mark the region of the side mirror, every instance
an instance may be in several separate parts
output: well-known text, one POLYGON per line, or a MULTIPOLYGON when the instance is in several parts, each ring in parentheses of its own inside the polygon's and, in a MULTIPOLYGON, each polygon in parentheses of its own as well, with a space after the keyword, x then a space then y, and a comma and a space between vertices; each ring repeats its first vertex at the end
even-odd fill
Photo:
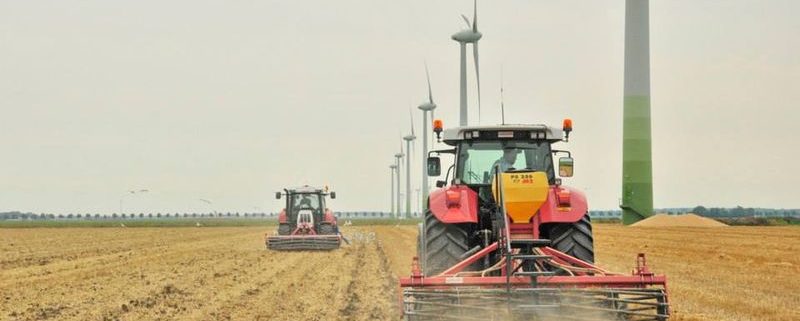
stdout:
POLYGON ((564 177, 571 177, 573 176, 574 166, 574 162, 573 158, 569 157, 563 157, 559 158, 559 176, 564 177))
POLYGON ((336 192, 330 192, 330 198, 332 199, 336 199, 336 192))
POLYGON ((439 176, 441 173, 441 165, 440 158, 438 157, 428 157, 427 160, 427 170, 428 176, 439 176))
POLYGON ((276 192, 275 195, 276 199, 281 199, 281 197, 282 193, 280 192, 276 192))

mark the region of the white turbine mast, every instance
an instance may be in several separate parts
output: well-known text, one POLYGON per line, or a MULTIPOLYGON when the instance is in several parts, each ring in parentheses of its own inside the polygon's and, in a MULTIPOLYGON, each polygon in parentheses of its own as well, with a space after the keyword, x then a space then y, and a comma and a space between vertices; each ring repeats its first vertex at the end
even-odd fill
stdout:
POLYGON ((414 131, 413 120, 413 115, 411 109, 409 108, 411 131, 411 133, 403 138, 406 142, 406 183, 406 203, 405 214, 404 218, 407 218, 411 216, 411 175, 410 177, 411 169, 412 147, 412 143, 416 138, 414 131))
POLYGON ((395 174, 397 167, 398 166, 394 164, 390 164, 389 167, 391 171, 391 177, 390 188, 391 192, 390 197, 390 202, 391 206, 390 212, 392 216, 396 217, 395 204, 395 174))
POLYGON ((399 218, 401 205, 400 189, 401 173, 401 160, 404 156, 402 142, 401 140, 399 152, 394 155, 395 159, 395 164, 397 172, 397 179, 395 183, 396 185, 396 205, 397 213, 395 218, 399 218))
MULTIPOLYGON (((429 141, 428 137, 428 133, 431 129, 431 123, 428 122, 427 114, 430 110, 432 121, 434 118, 434 109, 437 107, 433 100, 429 71, 426 63, 425 67, 428 89, 428 101, 423 103, 418 106, 418 109, 422 110, 423 116, 422 122, 423 126, 422 153, 422 182, 421 191, 422 195, 427 196, 429 192, 429 188, 428 185, 429 181, 427 173, 427 165, 428 145, 429 141)), ((423 205, 423 209, 427 209, 427 204, 426 201, 423 205)))

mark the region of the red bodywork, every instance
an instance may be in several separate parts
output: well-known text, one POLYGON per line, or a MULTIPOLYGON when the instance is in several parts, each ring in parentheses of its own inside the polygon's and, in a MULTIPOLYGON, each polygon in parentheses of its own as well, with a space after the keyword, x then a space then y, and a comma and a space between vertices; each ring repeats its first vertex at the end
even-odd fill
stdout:
POLYGON ((463 185, 453 185, 447 188, 436 189, 430 193, 429 204, 429 208, 437 219, 445 223, 475 223, 479 220, 477 216, 478 210, 478 196, 476 192, 467 186, 463 185))
POLYGON ((336 217, 335 216, 332 211, 327 208, 326 207, 325 212, 323 219, 324 222, 328 222, 332 224, 332 225, 336 225, 337 223, 336 217))
MULTIPOLYGON (((478 194, 466 185, 452 185, 446 188, 437 189, 431 192, 429 202, 429 207, 434 216, 443 223, 478 223, 478 194)), ((534 216, 531 223, 539 224, 550 223, 563 223, 579 221, 587 212, 588 204, 585 195, 579 190, 564 186, 551 186, 547 200, 541 207, 538 214, 534 216)))
POLYGON ((573 188, 565 186, 552 186, 549 193, 547 200, 539 210, 539 214, 533 217, 539 217, 540 223, 561 223, 576 222, 582 219, 584 215, 588 212, 588 203, 583 192, 573 188))

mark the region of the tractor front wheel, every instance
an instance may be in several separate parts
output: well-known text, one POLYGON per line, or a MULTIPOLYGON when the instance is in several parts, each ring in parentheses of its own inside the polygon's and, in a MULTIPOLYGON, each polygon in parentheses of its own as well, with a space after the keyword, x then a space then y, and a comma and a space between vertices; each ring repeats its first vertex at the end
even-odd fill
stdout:
POLYGON ((291 234, 292 230, 292 227, 288 224, 284 223, 280 223, 278 229, 278 234, 281 235, 287 235, 291 234))
POLYGON ((328 223, 321 223, 319 227, 319 229, 318 234, 323 235, 329 235, 336 234, 335 229, 335 228, 332 224, 328 223))
POLYGON ((450 224, 439 221, 430 210, 426 210, 425 217, 425 225, 424 233, 424 238, 418 240, 418 242, 424 242, 424 248, 418 247, 418 251, 426 253, 418 253, 419 257, 424 259, 425 270, 423 271, 426 275, 430 276, 438 274, 449 268, 462 260, 462 256, 469 250, 469 233, 465 224, 450 224))
POLYGON ((587 212, 579 221, 572 223, 558 223, 550 225, 549 237, 551 241, 551 245, 554 249, 589 263, 594 263, 593 236, 591 222, 587 212))

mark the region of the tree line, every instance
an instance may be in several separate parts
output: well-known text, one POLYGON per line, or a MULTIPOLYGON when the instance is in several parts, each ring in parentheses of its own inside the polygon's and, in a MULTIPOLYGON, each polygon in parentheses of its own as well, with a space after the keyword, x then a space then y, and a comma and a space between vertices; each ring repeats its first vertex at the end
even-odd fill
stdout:
POLYGON ((697 206, 691 211, 694 213, 702 216, 713 217, 800 217, 800 209, 779 209, 757 208, 747 208, 740 206, 732 208, 721 208, 715 207, 707 208, 703 206, 697 206))
POLYGON ((24 213, 15 211, 13 212, 4 212, 0 213, 0 220, 18 219, 27 220, 42 220, 65 219, 80 219, 91 220, 114 219, 131 219, 176 218, 264 218, 275 217, 274 213, 216 213, 158 213, 120 214, 114 213, 110 215, 94 214, 59 214, 37 213, 24 213))

